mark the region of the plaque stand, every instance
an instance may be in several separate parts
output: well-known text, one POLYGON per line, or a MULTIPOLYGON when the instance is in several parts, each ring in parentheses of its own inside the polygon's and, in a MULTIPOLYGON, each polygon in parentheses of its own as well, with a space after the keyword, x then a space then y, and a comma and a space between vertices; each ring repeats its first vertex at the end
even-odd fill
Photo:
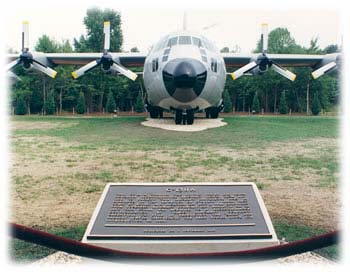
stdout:
POLYGON ((246 250, 278 245, 279 242, 267 211, 257 187, 254 183, 243 183, 232 182, 228 183, 111 183, 107 184, 91 218, 81 242, 108 248, 132 252, 174 254, 224 252, 246 250))

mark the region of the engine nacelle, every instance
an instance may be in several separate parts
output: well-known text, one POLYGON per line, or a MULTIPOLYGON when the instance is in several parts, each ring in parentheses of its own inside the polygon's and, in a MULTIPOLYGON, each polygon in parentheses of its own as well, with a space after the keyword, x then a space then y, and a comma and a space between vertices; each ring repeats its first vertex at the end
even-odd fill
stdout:
POLYGON ((267 65, 261 66, 260 65, 258 66, 249 72, 252 74, 255 75, 261 75, 267 72, 268 71, 268 67, 267 65))

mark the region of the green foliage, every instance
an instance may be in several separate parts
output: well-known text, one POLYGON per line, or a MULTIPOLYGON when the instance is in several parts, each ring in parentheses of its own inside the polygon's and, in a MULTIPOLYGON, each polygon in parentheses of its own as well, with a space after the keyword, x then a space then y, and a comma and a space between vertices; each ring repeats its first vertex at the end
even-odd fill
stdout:
POLYGON ((116 109, 116 105, 113 92, 111 90, 108 95, 106 107, 106 111, 109 113, 114 113, 116 109))
POLYGON ((137 97, 136 102, 134 106, 135 111, 139 113, 144 112, 144 105, 141 94, 140 92, 139 95, 137 97))
POLYGON ((98 8, 89 8, 84 19, 84 25, 86 26, 87 34, 86 36, 81 35, 78 41, 76 38, 74 41, 74 45, 78 52, 103 52, 104 39, 103 26, 104 21, 110 21, 110 29, 111 33, 110 40, 110 51, 117 52, 121 50, 123 39, 121 27, 121 20, 120 13, 111 9, 102 10, 98 8))
POLYGON ((228 53, 229 51, 229 47, 224 47, 219 51, 222 53, 228 53))
POLYGON ((80 91, 78 100, 77 102, 76 111, 78 114, 82 114, 85 113, 86 109, 85 102, 85 96, 83 92, 81 92, 80 91))
POLYGON ((232 103, 231 98, 227 89, 226 88, 223 94, 223 100, 224 108, 224 112, 229 113, 227 112, 232 112, 232 103))
POLYGON ((27 107, 24 97, 21 95, 17 97, 15 110, 15 114, 18 115, 25 115, 27 112, 27 107))
POLYGON ((319 95, 317 91, 314 94, 312 102, 312 105, 311 110, 313 115, 318 115, 321 111, 321 106, 319 98, 319 95))
POLYGON ((261 110, 260 103, 258 95, 258 93, 256 92, 253 99, 252 110, 252 112, 256 113, 260 113, 261 110))
MULTIPOLYGON (((273 222, 277 235, 279 239, 285 238, 286 241, 291 242, 305 239, 310 238, 317 235, 320 235, 327 232, 327 230, 319 229, 307 226, 290 224, 288 222, 280 220, 273 222)), ((316 252, 319 254, 327 258, 335 260, 339 259, 339 249, 338 245, 328 247, 316 250, 316 252)))
POLYGON ((47 115, 51 115, 55 113, 56 106, 55 104, 53 92, 50 92, 47 98, 45 106, 45 111, 47 115))
POLYGON ((280 98, 279 107, 279 113, 282 114, 287 114, 288 112, 288 108, 286 99, 286 95, 285 91, 283 91, 280 98))
MULTIPOLYGON (((92 112, 102 112, 103 108, 107 108, 108 94, 112 91, 115 98, 116 107, 121 111, 129 111, 139 103, 138 98, 140 91, 140 81, 134 82, 124 77, 117 77, 101 73, 100 69, 95 69, 86 74, 82 79, 75 80, 71 79, 71 73, 78 66, 57 66, 58 76, 53 80, 40 73, 29 73, 19 66, 14 71, 23 80, 11 86, 11 105, 15 106, 18 95, 23 95, 27 106, 30 113, 41 113, 44 109, 44 97, 52 91, 59 110, 70 111, 77 105, 79 94, 82 90, 85 95, 85 110, 92 112), (26 94, 22 94, 23 90, 26 90, 26 94)), ((327 111, 335 108, 339 101, 339 96, 338 72, 333 72, 316 80, 311 80, 309 68, 297 68, 290 68, 290 70, 297 74, 296 82, 291 82, 270 69, 262 76, 243 77, 233 82, 230 77, 226 80, 224 99, 229 96, 233 106, 227 105, 226 110, 233 108, 237 111, 247 111, 253 109, 254 95, 258 95, 261 109, 263 108, 265 112, 275 112, 279 107, 282 90, 286 91, 286 103, 292 112, 306 112, 307 83, 310 85, 310 94, 318 92, 321 108, 327 111)), ((103 29, 103 22, 108 19, 111 23, 111 51, 121 51, 123 38, 121 26, 121 16, 119 12, 109 9, 92 8, 88 10, 84 19, 87 34, 79 36, 74 40, 74 50, 68 40, 57 41, 46 35, 41 36, 36 43, 35 51, 56 53, 61 52, 102 52, 104 40, 103 29)), ((287 28, 275 28, 269 34, 269 39, 268 49, 269 53, 278 53, 323 54, 335 52, 339 52, 338 46, 331 44, 322 50, 318 44, 318 38, 312 38, 307 48, 298 45, 287 28)), ((221 52, 231 52, 236 50, 228 47, 223 47, 221 52)), ((261 42, 259 38, 255 52, 261 52, 261 42)), ((136 46, 130 49, 131 52, 139 52, 136 46)), ((135 68, 134 71, 141 71, 143 68, 135 68)))

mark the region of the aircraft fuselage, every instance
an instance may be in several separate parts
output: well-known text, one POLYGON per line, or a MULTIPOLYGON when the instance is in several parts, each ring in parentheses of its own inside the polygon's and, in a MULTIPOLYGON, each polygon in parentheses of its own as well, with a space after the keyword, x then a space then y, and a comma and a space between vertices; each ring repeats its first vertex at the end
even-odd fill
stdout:
POLYGON ((202 110, 212 107, 219 107, 222 103, 222 94, 224 89, 226 77, 226 71, 224 61, 217 48, 208 39, 201 35, 187 31, 179 31, 170 34, 164 37, 154 45, 150 53, 145 60, 144 71, 144 83, 147 94, 147 102, 151 106, 173 111, 180 110, 184 111, 193 110, 193 111, 202 110))

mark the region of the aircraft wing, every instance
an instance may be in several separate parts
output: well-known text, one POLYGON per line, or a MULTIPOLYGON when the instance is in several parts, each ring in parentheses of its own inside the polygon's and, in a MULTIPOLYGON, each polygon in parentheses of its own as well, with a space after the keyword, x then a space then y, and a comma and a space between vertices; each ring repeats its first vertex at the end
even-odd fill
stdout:
POLYGON ((112 70, 123 75, 135 81, 137 74, 127 68, 139 67, 143 67, 147 56, 146 54, 138 53, 114 53, 110 52, 106 53, 53 53, 31 52, 25 52, 20 54, 11 54, 7 55, 8 62, 6 70, 8 71, 17 65, 21 63, 23 64, 24 68, 32 68, 44 73, 53 78, 58 74, 50 67, 58 65, 83 65, 82 67, 72 73, 73 78, 77 78, 83 75, 90 70, 99 65, 103 66, 105 70, 112 70))
MULTIPOLYGON (((102 57, 103 53, 48 53, 32 52, 33 56, 36 56, 43 59, 44 58, 48 64, 55 65, 84 65, 94 60, 98 59, 102 57)), ((115 60, 125 67, 143 67, 147 54, 137 53, 109 53, 112 57, 115 60)), ((8 54, 6 58, 10 61, 20 58, 20 54, 8 54)))
MULTIPOLYGON (((48 60, 55 65, 84 65, 90 62, 102 57, 103 53, 50 53, 45 55, 48 60)), ((134 53, 109 53, 115 61, 124 66, 129 68, 136 67, 143 67, 146 58, 146 54, 134 53)))
POLYGON ((241 76, 248 73, 264 72, 267 68, 272 67, 277 72, 291 80, 295 80, 295 75, 284 68, 287 67, 310 67, 313 69, 312 76, 316 78, 335 69, 340 63, 340 53, 327 54, 323 55, 299 54, 245 54, 227 53, 223 53, 222 56, 224 60, 226 68, 231 71, 237 69, 231 74, 234 80, 241 76))

